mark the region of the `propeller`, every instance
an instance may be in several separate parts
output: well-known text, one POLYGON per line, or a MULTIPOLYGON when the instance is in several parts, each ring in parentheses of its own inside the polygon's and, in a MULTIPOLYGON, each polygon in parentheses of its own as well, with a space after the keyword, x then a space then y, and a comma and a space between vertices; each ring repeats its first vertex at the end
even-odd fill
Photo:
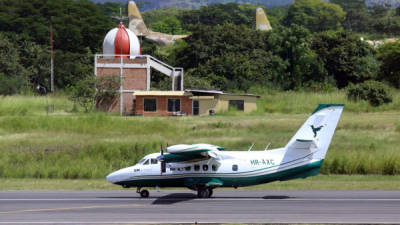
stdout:
POLYGON ((164 152, 163 146, 161 143, 161 151, 160 149, 161 154, 160 158, 161 164, 161 174, 166 172, 166 163, 163 158, 164 152))

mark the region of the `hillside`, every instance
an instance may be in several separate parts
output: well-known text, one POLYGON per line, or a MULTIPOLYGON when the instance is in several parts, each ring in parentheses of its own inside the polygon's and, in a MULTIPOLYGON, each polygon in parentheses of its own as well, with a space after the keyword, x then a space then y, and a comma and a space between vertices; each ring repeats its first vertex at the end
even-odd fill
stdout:
MULTIPOLYGON (((248 3, 250 4, 263 5, 267 7, 281 6, 291 4, 294 0, 136 0, 136 2, 148 2, 141 7, 143 11, 160 8, 165 8, 172 7, 192 9, 196 9, 204 6, 221 3, 227 3, 234 2, 240 4, 248 3)), ((368 5, 377 4, 381 5, 386 3, 392 5, 392 7, 398 7, 400 4, 400 0, 366 0, 368 5)), ((126 3, 126 0, 94 0, 92 1, 100 3, 107 2, 115 2, 126 3)))

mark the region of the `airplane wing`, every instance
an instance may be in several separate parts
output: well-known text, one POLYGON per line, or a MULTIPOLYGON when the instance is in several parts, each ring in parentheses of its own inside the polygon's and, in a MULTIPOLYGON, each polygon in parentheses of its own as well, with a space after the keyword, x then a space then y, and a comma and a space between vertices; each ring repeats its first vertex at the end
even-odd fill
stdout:
POLYGON ((182 144, 178 145, 175 145, 167 147, 167 154, 161 155, 158 159, 167 163, 181 162, 192 161, 196 161, 205 160, 209 158, 218 158, 218 154, 219 150, 223 150, 223 147, 207 144, 199 144, 189 145, 182 144))
POLYGON ((173 35, 157 32, 156 32, 149 30, 149 32, 145 37, 145 38, 155 42, 167 45, 172 44, 178 39, 182 39, 188 37, 188 35, 173 35))

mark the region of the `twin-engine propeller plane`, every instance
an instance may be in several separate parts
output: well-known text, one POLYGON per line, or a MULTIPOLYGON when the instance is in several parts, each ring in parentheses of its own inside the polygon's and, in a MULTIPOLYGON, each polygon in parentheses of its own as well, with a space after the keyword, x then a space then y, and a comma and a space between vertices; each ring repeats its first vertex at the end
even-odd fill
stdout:
POLYGON ((317 175, 324 159, 344 106, 340 104, 321 104, 312 114, 292 138, 285 147, 272 150, 256 151, 227 151, 222 147, 208 144, 197 144, 189 145, 181 144, 167 147, 165 155, 162 146, 160 153, 149 154, 139 161, 136 165, 113 172, 106 177, 108 181, 126 188, 137 187, 137 192, 143 197, 148 197, 150 193, 146 190, 142 190, 142 187, 185 187, 196 190, 199 198, 206 198, 211 197, 215 188, 220 187, 238 187, 254 185, 276 181, 284 181, 299 178, 304 178, 317 175))

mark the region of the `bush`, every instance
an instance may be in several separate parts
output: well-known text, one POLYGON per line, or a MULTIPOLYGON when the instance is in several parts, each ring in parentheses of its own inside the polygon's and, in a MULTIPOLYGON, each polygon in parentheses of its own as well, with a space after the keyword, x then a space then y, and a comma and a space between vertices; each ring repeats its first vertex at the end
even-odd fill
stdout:
POLYGON ((380 82, 370 80, 350 87, 347 91, 347 95, 348 99, 353 101, 364 100, 368 101, 370 105, 375 106, 379 106, 383 104, 392 102, 392 98, 389 87, 386 85, 380 82))

